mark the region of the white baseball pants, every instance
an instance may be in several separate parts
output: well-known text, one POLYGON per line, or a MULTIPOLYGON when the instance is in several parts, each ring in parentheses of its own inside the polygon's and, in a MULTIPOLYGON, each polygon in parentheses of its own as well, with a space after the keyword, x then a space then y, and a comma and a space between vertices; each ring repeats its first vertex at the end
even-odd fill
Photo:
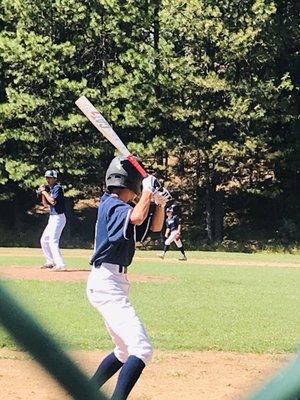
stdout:
POLYGON ((128 357, 133 355, 139 358, 146 364, 151 360, 153 351, 148 336, 144 327, 128 298, 130 284, 125 273, 119 273, 119 265, 107 263, 103 263, 99 268, 93 267, 88 279, 87 286, 87 296, 92 306, 94 306, 102 316, 109 333, 115 345, 114 353, 118 360, 125 363, 128 357))
POLYGON ((66 219, 65 214, 60 214, 56 215, 50 215, 49 218, 48 223, 41 237, 40 241, 43 252, 46 258, 46 263, 54 265, 58 267, 65 267, 65 263, 62 257, 59 247, 59 241, 63 230, 66 223, 66 219))
POLYGON ((174 241, 177 247, 180 248, 182 247, 182 244, 181 239, 175 239, 175 237, 178 233, 177 229, 176 231, 175 229, 174 232, 173 230, 165 241, 165 245, 169 245, 174 241))

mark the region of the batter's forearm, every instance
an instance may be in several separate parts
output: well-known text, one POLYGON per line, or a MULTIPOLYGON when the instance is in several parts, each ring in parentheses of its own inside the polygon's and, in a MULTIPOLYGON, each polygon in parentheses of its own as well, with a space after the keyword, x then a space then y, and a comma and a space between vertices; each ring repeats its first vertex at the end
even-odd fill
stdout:
POLYGON ((43 206, 48 207, 49 205, 49 204, 45 198, 45 197, 42 193, 42 202, 43 206))
POLYGON ((150 204, 152 199, 152 193, 148 191, 143 191, 140 199, 136 205, 133 209, 133 210, 130 217, 130 221, 135 225, 140 225, 144 222, 148 215, 149 211, 150 204))
POLYGON ((42 194, 48 202, 50 205, 54 205, 56 204, 56 200, 46 191, 43 191, 42 194))

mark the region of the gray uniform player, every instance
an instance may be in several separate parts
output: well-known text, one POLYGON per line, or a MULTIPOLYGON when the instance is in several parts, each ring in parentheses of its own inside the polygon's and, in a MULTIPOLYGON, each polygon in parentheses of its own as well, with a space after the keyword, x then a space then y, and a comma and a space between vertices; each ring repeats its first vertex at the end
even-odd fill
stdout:
POLYGON ((102 361, 92 379, 96 384, 100 387, 113 375, 120 369, 116 387, 112 396, 112 400, 125 400, 145 367, 152 357, 152 348, 146 331, 142 323, 128 297, 130 284, 127 278, 127 268, 131 263, 135 250, 135 240, 145 235, 145 230, 149 227, 153 232, 161 231, 164 219, 164 208, 169 196, 168 191, 156 192, 157 179, 151 175, 144 179, 140 174, 125 157, 120 156, 113 159, 106 173, 106 183, 107 191, 100 200, 96 225, 94 253, 91 260, 92 268, 87 284, 87 295, 90 302, 98 311, 103 318, 108 331, 115 345, 114 351, 102 361), (153 200, 157 203, 151 221, 147 221, 150 205, 153 200), (138 202, 134 207, 130 203, 141 191, 141 196, 138 202))

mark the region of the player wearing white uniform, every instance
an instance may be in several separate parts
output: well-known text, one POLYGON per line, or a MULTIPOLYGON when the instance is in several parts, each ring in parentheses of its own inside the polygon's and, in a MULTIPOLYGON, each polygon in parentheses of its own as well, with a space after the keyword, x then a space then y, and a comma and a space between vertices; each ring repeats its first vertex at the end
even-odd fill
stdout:
POLYGON ((179 259, 181 261, 186 261, 187 259, 182 241, 181 240, 181 229, 182 227, 180 219, 177 215, 174 214, 174 211, 172 207, 168 207, 166 211, 167 216, 166 223, 166 229, 165 236, 166 240, 165 240, 163 253, 158 256, 163 259, 164 259, 166 252, 168 251, 171 244, 174 241, 181 253, 181 255, 179 259))
POLYGON ((99 205, 95 236, 95 247, 91 262, 93 266, 87 282, 87 296, 90 302, 102 316, 108 331, 115 345, 114 351, 102 361, 92 379, 96 384, 100 387, 121 368, 114 392, 111 399, 116 400, 125 400, 141 374, 146 364, 152 359, 152 347, 145 329, 128 297, 130 284, 127 278, 127 268, 131 263, 135 250, 135 241, 145 235, 145 231, 149 226, 153 232, 161 231, 164 219, 164 207, 170 195, 167 191, 156 193, 157 178, 150 176, 144 179, 140 174, 125 157, 120 156, 113 159, 106 173, 106 185, 107 191, 102 197, 99 205), (157 202, 151 221, 147 221, 150 205, 153 199, 157 202), (134 207, 129 204, 135 196, 140 194, 142 188, 142 193, 138 202, 134 207))
POLYGON ((47 262, 40 268, 50 268, 54 271, 66 271, 66 265, 61 254, 59 247, 59 240, 66 223, 65 210, 65 204, 63 190, 61 186, 57 181, 57 171, 53 170, 47 170, 45 174, 47 185, 41 185, 38 191, 42 196, 42 202, 44 206, 50 206, 50 213, 48 223, 41 237, 40 241, 43 252, 47 262))

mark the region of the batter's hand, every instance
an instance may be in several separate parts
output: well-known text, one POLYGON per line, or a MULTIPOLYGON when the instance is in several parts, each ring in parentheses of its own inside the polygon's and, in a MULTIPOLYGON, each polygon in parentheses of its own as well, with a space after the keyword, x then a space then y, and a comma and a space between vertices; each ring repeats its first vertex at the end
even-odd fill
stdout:
POLYGON ((152 175, 148 175, 147 177, 143 179, 142 184, 142 191, 148 191, 152 193, 154 193, 157 188, 161 186, 160 185, 157 179, 152 175))
POLYGON ((160 206, 165 207, 166 203, 170 200, 173 198, 172 197, 168 190, 166 188, 162 188, 154 192, 153 198, 156 204, 160 206))
POLYGON ((40 185, 38 189, 36 191, 37 195, 43 194, 42 193, 45 189, 45 185, 40 185))

